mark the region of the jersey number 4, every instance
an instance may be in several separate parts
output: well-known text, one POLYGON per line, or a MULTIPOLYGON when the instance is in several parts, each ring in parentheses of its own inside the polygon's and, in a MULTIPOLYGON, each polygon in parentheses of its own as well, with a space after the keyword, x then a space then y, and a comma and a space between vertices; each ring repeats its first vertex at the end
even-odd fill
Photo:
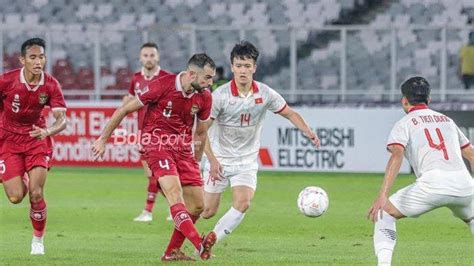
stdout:
POLYGON ((159 160, 159 164, 160 168, 170 170, 170 167, 169 162, 166 158, 165 160, 159 160))
POLYGON ((439 144, 434 143, 430 133, 428 129, 426 128, 425 127, 424 131, 430 147, 443 152, 444 158, 445 160, 449 160, 448 154, 444 140, 444 138, 442 134, 440 129, 438 128, 435 129, 437 135, 440 142, 439 144))

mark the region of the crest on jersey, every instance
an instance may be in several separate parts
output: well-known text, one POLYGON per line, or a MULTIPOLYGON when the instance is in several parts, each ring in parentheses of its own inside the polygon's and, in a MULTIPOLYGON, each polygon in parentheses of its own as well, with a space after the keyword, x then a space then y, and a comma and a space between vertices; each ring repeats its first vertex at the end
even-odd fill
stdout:
POLYGON ((48 95, 44 93, 40 93, 42 94, 39 94, 39 102, 41 105, 45 105, 47 103, 48 99, 48 95))
POLYGON ((191 108, 191 115, 195 115, 199 110, 199 106, 197 104, 193 104, 191 108))

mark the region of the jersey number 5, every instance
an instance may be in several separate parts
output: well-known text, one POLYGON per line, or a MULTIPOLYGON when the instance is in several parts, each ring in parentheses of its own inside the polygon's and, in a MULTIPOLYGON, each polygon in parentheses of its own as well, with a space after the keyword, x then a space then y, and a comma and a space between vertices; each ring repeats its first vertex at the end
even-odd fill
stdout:
POLYGON ((20 102, 16 101, 13 101, 12 104, 12 110, 14 113, 18 113, 20 110, 20 102))
POLYGON ((445 160, 449 160, 448 153, 445 145, 444 138, 439 128, 436 128, 435 130, 437 135, 440 142, 439 144, 434 143, 430 133, 428 129, 426 128, 425 127, 424 131, 430 147, 435 149, 438 150, 443 151, 444 158, 445 160))

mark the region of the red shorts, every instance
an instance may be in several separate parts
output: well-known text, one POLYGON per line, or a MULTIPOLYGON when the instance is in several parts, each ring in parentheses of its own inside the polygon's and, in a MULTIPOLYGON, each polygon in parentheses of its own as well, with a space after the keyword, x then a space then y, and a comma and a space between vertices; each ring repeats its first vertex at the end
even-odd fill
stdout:
POLYGON ((203 182, 198 165, 192 153, 183 153, 174 151, 174 150, 161 149, 159 150, 147 151, 144 156, 154 177, 159 178, 166 175, 171 175, 178 176, 182 186, 203 186, 203 182))
POLYGON ((40 166, 48 169, 52 151, 52 147, 48 143, 52 144, 51 139, 39 140, 26 135, 19 135, 3 131, 1 138, 3 138, 0 149, 0 171, 3 181, 7 181, 14 177, 18 176, 22 177, 24 173, 29 171, 36 166, 40 166))

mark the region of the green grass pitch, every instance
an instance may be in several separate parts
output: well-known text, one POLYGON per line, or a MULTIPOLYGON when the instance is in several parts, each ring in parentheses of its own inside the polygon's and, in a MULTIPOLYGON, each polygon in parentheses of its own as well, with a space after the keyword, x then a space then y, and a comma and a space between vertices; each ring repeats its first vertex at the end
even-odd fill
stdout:
MULTIPOLYGON (((140 169, 108 169, 54 168, 49 175, 46 187, 46 197, 48 204, 48 221, 45 239, 46 255, 41 257, 30 257, 31 226, 28 215, 29 206, 27 199, 19 205, 14 206, 8 202, 5 196, 0 196, 0 265, 149 265, 158 263, 170 237, 173 225, 165 220, 168 210, 163 198, 158 198, 152 223, 139 223, 131 221, 143 208, 147 180, 140 169)), ((381 183, 382 175, 365 174, 289 173, 259 173, 258 189, 252 205, 243 222, 232 235, 214 247, 215 257, 206 263, 214 264, 289 265, 297 264, 318 265, 375 265, 372 243, 373 224, 366 219, 366 213, 375 197, 381 183), (301 189, 310 185, 322 186, 328 193, 330 201, 328 212, 319 218, 308 218, 298 213, 296 205, 296 198, 301 189)), ((453 217, 448 209, 438 209, 417 219, 405 219, 397 222, 398 242, 395 250, 393 265, 472 265, 474 258, 474 238, 464 223, 453 217)), ((210 231, 218 219, 230 206, 230 194, 226 191, 218 217, 207 220, 199 220, 197 227, 200 232, 210 231)), ((414 176, 400 176, 393 191, 414 181, 414 176)), ((193 252, 188 241, 184 249, 188 253, 193 252)))

